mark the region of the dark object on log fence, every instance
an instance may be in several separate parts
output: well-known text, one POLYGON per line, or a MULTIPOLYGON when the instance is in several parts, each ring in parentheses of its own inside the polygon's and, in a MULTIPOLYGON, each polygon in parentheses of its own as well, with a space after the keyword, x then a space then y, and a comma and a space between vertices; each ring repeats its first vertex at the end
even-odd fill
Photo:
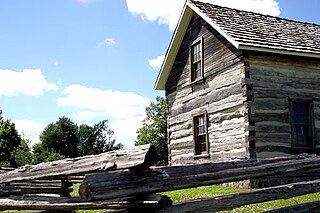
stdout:
MULTIPOLYGON (((158 157, 153 146, 146 145, 132 149, 106 153, 94 157, 70 159, 63 161, 59 161, 33 166, 28 169, 18 169, 0 175, 0 210, 12 209, 21 210, 46 210, 50 212, 72 211, 78 209, 115 209, 119 212, 210 212, 221 210, 229 210, 243 205, 283 198, 287 198, 320 191, 320 180, 295 183, 257 190, 177 203, 172 205, 171 199, 164 195, 153 194, 158 192, 200 186, 244 180, 255 178, 288 174, 290 175, 298 171, 302 173, 309 170, 320 168, 320 157, 304 155, 300 156, 276 158, 255 161, 251 160, 183 166, 147 168, 157 161, 158 157), (82 197, 69 197, 70 177, 75 178, 79 181, 79 175, 86 174, 79 191, 82 197), (62 198, 60 189, 64 193, 62 198), (91 165, 93 168, 84 168, 91 165), (49 172, 45 172, 46 167, 49 172), (112 171, 118 169, 122 171, 112 171)), ((319 201, 309 204, 311 210, 320 206, 319 201)))

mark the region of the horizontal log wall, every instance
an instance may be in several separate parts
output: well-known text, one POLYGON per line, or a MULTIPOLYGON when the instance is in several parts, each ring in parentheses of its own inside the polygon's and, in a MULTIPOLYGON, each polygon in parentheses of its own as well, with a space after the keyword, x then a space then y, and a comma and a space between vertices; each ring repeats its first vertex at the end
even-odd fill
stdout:
POLYGON ((211 161, 225 161, 237 158, 245 158, 249 156, 248 151, 248 145, 245 138, 248 136, 247 114, 245 91, 242 83, 245 75, 245 69, 241 52, 232 47, 224 38, 211 27, 204 22, 201 18, 195 15, 192 19, 175 61, 166 85, 166 93, 169 109, 168 124, 170 159, 172 165, 178 164, 201 163, 211 161), (206 158, 194 158, 194 148, 193 129, 192 124, 193 120, 193 116, 206 110, 208 119, 209 151, 210 156, 206 158), (204 80, 197 83, 190 84, 189 48, 193 41, 201 37, 203 38, 204 45, 204 80))
MULTIPOLYGON (((255 151, 258 158, 281 156, 295 154, 301 152, 307 152, 307 150, 292 149, 291 129, 290 118, 290 112, 289 108, 290 100, 308 100, 313 101, 314 108, 315 128, 315 133, 319 142, 320 133, 320 62, 313 59, 293 57, 282 55, 271 55, 253 52, 249 52, 246 61, 249 65, 250 69, 250 75, 245 81, 252 86, 253 95, 254 99, 251 107, 250 122, 255 125, 251 128, 255 134, 255 151)), ((316 149, 308 150, 312 152, 318 152, 317 145, 316 149)))

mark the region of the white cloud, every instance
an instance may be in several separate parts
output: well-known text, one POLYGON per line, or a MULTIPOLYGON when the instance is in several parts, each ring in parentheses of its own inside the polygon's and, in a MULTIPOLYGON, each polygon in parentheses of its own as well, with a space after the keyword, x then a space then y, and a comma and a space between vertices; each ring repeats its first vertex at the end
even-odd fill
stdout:
POLYGON ((165 57, 164 55, 162 55, 158 56, 158 57, 154 59, 150 59, 149 61, 149 65, 154 69, 160 69, 161 66, 165 57))
POLYGON ((50 83, 46 80, 42 73, 40 69, 26 69, 21 72, 17 72, 12 70, 4 70, 0 69, 0 95, 9 96, 13 96, 21 94, 32 96, 36 96, 43 95, 45 91, 55 91, 59 88, 56 84, 50 83))
POLYGON ((114 118, 123 118, 134 117, 139 115, 144 114, 145 107, 150 103, 149 99, 133 93, 131 92, 124 92, 108 90, 103 90, 96 88, 91 88, 76 84, 66 87, 62 93, 67 97, 62 97, 57 100, 57 104, 60 106, 72 106, 76 107, 90 111, 102 113, 106 116, 114 118))
POLYGON ((42 124, 28 119, 17 119, 19 120, 15 120, 11 121, 15 124, 17 130, 21 136, 25 139, 29 139, 31 142, 31 146, 39 142, 39 135, 41 134, 45 127, 46 126, 42 124))
MULTIPOLYGON (((141 15, 142 18, 147 21, 156 21, 160 24, 167 24, 172 32, 173 31, 177 23, 184 4, 186 0, 131 0, 127 0, 127 5, 129 12, 135 15, 141 15)), ((278 16, 280 13, 278 2, 275 0, 203 0, 206 2, 213 4, 230 7, 238 9, 251 11, 271 15, 278 16)))
POLYGON ((59 65, 59 63, 60 62, 56 61, 54 63, 55 66, 59 65))
POLYGON ((82 4, 87 4, 92 3, 97 0, 77 0, 78 2, 82 4))
POLYGON ((114 121, 110 121, 110 127, 115 133, 116 138, 116 142, 120 142, 126 147, 133 147, 137 134, 136 132, 138 128, 142 127, 142 121, 144 118, 144 116, 139 116, 137 117, 131 118, 118 120, 114 121))
POLYGON ((278 16, 280 15, 280 10, 278 2, 275 0, 227 0, 229 1, 223 0, 205 0, 205 2, 227 7, 234 8, 247 11, 250 11, 267 15, 278 16))
POLYGON ((88 120, 93 119, 98 117, 103 116, 103 113, 99 112, 89 111, 77 111, 74 115, 77 120, 88 120))
POLYGON ((62 93, 66 97, 60 97, 57 101, 58 106, 66 106, 75 107, 79 110, 74 115, 77 120, 82 121, 86 121, 85 124, 89 120, 99 118, 100 120, 104 119, 108 119, 112 130, 114 131, 117 138, 116 142, 120 142, 128 146, 132 146, 136 136, 136 131, 142 124, 141 122, 145 116, 145 109, 150 103, 149 99, 131 92, 124 92, 108 90, 103 90, 96 88, 91 88, 77 84, 66 87, 62 93))
POLYGON ((108 38, 104 39, 101 43, 100 41, 99 46, 104 46, 108 47, 113 45, 117 43, 116 42, 114 38, 108 38))
POLYGON ((160 24, 165 24, 169 25, 169 29, 173 31, 179 18, 180 14, 181 11, 185 1, 183 0, 131 0, 127 0, 127 5, 129 12, 130 12, 135 15, 141 15, 142 18, 147 21, 156 21, 160 24))

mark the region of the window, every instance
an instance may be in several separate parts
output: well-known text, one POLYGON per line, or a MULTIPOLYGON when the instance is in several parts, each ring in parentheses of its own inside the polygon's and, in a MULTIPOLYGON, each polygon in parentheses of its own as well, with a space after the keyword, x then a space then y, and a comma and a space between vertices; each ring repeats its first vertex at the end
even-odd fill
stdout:
POLYGON ((190 52, 191 70, 191 82, 193 82, 202 78, 203 76, 203 56, 202 39, 198 39, 192 44, 190 52))
POLYGON ((195 143, 195 155, 208 154, 208 144, 207 129, 206 114, 200 114, 202 115, 195 116, 193 119, 194 141, 195 143))
POLYGON ((301 101, 294 101, 296 102, 292 102, 292 109, 291 107, 292 113, 291 118, 293 145, 295 147, 313 147, 313 127, 312 104, 311 102, 301 101))

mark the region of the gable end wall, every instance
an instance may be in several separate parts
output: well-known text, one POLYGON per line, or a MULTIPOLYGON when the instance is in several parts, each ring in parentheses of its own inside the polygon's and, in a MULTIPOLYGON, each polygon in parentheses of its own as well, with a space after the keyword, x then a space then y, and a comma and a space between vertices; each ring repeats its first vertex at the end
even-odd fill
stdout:
POLYGON ((169 109, 168 118, 168 135, 169 159, 172 165, 182 164, 225 161, 236 159, 240 159, 249 158, 248 139, 249 133, 248 116, 248 106, 246 90, 244 83, 246 68, 243 61, 242 53, 236 49, 217 32, 199 17, 195 15, 191 21, 173 66, 166 84, 166 95, 169 109), (192 129, 193 116, 202 112, 207 112, 208 121, 209 149, 209 156, 197 158, 194 154, 193 127, 192 129), (196 84, 190 84, 189 55, 189 48, 193 41, 203 36, 204 46, 204 79, 196 84))

